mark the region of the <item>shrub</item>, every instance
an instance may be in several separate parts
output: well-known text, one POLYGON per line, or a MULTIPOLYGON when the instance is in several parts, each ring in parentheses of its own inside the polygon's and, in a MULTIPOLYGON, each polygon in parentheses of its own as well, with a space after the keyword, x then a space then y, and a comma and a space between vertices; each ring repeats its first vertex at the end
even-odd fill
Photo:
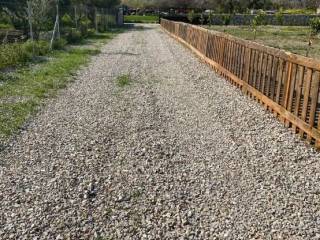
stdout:
POLYGON ((82 39, 82 34, 78 29, 74 28, 68 28, 66 29, 65 30, 64 35, 68 43, 79 43, 82 39))
POLYGON ((4 23, 0 23, 0 29, 9 30, 11 30, 15 28, 10 24, 4 23))
POLYGON ((230 14, 226 14, 222 16, 223 25, 227 26, 230 25, 231 21, 232 18, 230 14))
POLYGON ((34 46, 33 43, 30 41, 25 42, 27 43, 22 44, 22 48, 28 55, 32 56, 33 52, 33 46, 35 51, 34 54, 38 56, 42 56, 46 55, 49 51, 49 43, 45 41, 39 40, 41 41, 34 42, 34 46))
POLYGON ((256 38, 257 34, 257 30, 258 26, 263 25, 267 24, 266 23, 266 13, 262 10, 261 9, 258 13, 253 19, 251 23, 252 29, 253 27, 254 35, 254 41, 256 38))
POLYGON ((96 30, 92 28, 91 28, 87 30, 87 36, 92 36, 96 34, 96 30))
POLYGON ((61 38, 59 39, 54 41, 53 46, 54 49, 58 49, 59 50, 64 48, 67 44, 67 40, 63 38, 61 38))
POLYGON ((203 25, 205 21, 204 15, 202 13, 200 16, 199 22, 200 20, 201 25, 203 25))
POLYGON ((31 59, 32 55, 32 53, 30 53, 24 49, 23 45, 19 43, 13 43, 11 44, 4 44, 0 45, 0 69, 1 69, 19 64, 19 63, 23 63, 31 59))
POLYGON ((213 11, 210 10, 208 17, 208 22, 209 26, 211 26, 213 18, 213 11))
POLYGON ((61 21, 64 28, 65 27, 73 27, 74 25, 74 23, 70 15, 66 14, 62 17, 61 21))
POLYGON ((277 22, 279 25, 283 25, 284 21, 284 18, 283 11, 281 8, 275 15, 277 22))
POLYGON ((86 18, 88 17, 84 17, 80 19, 79 23, 80 31, 82 36, 87 36, 88 32, 88 28, 90 27, 91 23, 90 19, 86 18))
POLYGON ((25 63, 31 60, 33 56, 33 47, 34 49, 34 54, 38 56, 42 56, 46 55, 49 51, 49 43, 45 41, 38 41, 33 43, 30 41, 28 41, 24 43, 16 43, 4 44, 0 45, 0 69, 6 68, 7 67, 16 66, 16 65, 25 63))
POLYGON ((311 19, 309 24, 310 24, 311 29, 312 33, 312 34, 316 35, 316 34, 320 33, 320 18, 318 17, 311 19))
POLYGON ((259 10, 259 11, 253 19, 252 21, 252 25, 256 26, 265 25, 266 23, 266 14, 263 10, 259 10))
POLYGON ((196 15, 194 11, 195 10, 192 10, 188 12, 187 17, 190 23, 193 23, 194 19, 195 19, 196 15))

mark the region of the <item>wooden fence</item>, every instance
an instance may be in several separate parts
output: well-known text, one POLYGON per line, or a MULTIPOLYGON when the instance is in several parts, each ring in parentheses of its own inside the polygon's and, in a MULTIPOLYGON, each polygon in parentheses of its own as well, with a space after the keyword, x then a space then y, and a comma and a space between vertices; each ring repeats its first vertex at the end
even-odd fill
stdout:
POLYGON ((184 23, 170 21, 162 19, 161 25, 165 31, 188 47, 201 58, 213 67, 217 72, 223 76, 233 84, 241 89, 247 95, 261 103, 265 108, 269 110, 284 123, 286 127, 290 127, 296 133, 318 148, 320 148, 320 94, 319 88, 320 76, 320 61, 308 58, 234 37, 223 33, 212 31, 192 25, 184 23))

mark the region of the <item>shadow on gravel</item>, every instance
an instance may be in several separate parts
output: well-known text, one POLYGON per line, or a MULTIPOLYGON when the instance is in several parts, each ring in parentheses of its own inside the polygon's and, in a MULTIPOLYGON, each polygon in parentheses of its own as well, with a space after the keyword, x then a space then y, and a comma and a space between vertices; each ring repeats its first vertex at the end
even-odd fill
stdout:
POLYGON ((131 31, 146 31, 154 29, 154 27, 150 26, 146 26, 146 24, 142 26, 143 25, 130 24, 126 24, 125 23, 124 28, 126 28, 131 31))
POLYGON ((102 53, 100 54, 111 55, 116 55, 131 56, 137 56, 142 54, 128 52, 120 51, 118 52, 108 52, 102 53))

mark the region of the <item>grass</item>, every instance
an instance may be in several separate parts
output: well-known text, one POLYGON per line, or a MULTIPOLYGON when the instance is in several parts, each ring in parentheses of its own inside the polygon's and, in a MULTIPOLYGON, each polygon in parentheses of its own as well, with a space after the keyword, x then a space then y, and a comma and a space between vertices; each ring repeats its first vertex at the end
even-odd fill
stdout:
POLYGON ((120 87, 124 87, 130 84, 130 76, 126 74, 124 75, 118 76, 116 80, 118 86, 120 87))
POLYGON ((126 23, 158 23, 159 21, 159 17, 155 15, 148 15, 144 16, 136 15, 126 15, 124 19, 126 23))
POLYGON ((79 67, 87 63, 92 55, 98 54, 101 45, 116 35, 119 31, 115 32, 111 32, 99 35, 87 40, 83 45, 69 47, 64 50, 54 51, 47 55, 45 61, 28 66, 20 67, 13 73, 1 73, 0 80, 0 139, 5 140, 20 129, 33 113, 34 114, 42 103, 44 99, 55 96, 58 90, 65 87, 72 78, 71 77, 79 67))
MULTIPOLYGON (((257 37, 254 41, 254 33, 250 26, 212 26, 207 28, 222 32, 224 31, 227 33, 244 39, 253 41, 269 46, 281 49, 297 54, 305 56, 308 46, 308 42, 310 31, 310 27, 292 26, 260 26, 257 32, 257 37)), ((309 57, 320 59, 320 40, 318 37, 314 37, 312 47, 310 51, 309 57)))

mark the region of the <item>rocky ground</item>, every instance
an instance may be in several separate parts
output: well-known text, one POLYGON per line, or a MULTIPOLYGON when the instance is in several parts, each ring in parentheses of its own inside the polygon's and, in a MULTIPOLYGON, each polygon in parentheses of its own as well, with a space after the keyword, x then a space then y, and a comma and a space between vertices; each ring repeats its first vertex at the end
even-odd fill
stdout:
POLYGON ((0 155, 0 239, 320 239, 320 154, 293 135, 259 105, 246 97, 167 35, 156 25, 144 25, 120 35, 104 47, 102 54, 93 58, 91 64, 79 72, 75 81, 55 99, 49 101, 39 113, 0 155), (129 85, 120 86, 116 79, 125 75, 129 75, 129 85))

